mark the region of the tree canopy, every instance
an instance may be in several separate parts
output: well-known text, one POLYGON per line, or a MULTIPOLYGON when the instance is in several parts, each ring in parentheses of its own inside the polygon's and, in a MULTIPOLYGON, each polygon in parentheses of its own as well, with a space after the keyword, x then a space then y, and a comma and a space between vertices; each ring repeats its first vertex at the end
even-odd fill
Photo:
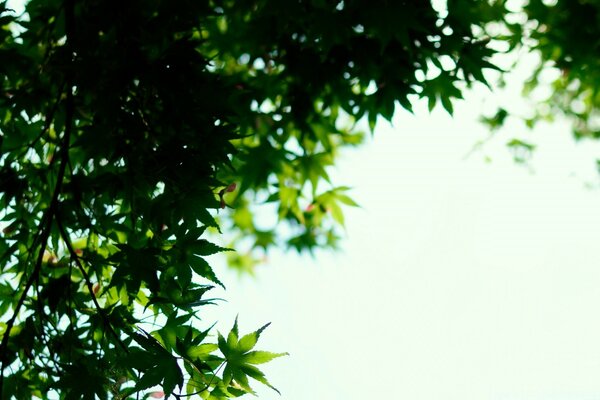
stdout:
MULTIPOLYGON (((598 117, 600 70, 600 2, 587 0, 529 1, 522 10, 508 10, 505 1, 449 0, 445 9, 435 8, 427 1, 301 0, 129 0, 30 0, 21 14, 0 0, 0 214, 3 230, 0 239, 0 392, 3 398, 120 399, 159 396, 156 387, 161 386, 165 396, 227 399, 253 393, 249 378, 274 388, 257 366, 285 354, 253 349, 266 325, 248 334, 239 333, 237 319, 228 333, 215 332, 213 322, 202 319, 202 308, 219 302, 209 294, 214 285, 224 286, 210 265, 211 255, 224 252, 231 267, 249 271, 257 254, 281 245, 301 251, 335 247, 344 221, 342 207, 355 205, 346 187, 336 186, 327 173, 344 147, 360 145, 364 134, 356 130, 356 122, 366 118, 372 130, 380 117, 390 120, 398 106, 410 111, 414 102, 426 98, 431 109, 438 104, 452 114, 453 104, 474 83, 488 84, 486 70, 502 71, 493 63, 493 55, 521 48, 540 53, 540 64, 529 83, 532 88, 545 67, 562 71, 553 84, 555 94, 535 118, 560 111, 574 119, 576 136, 599 137, 598 117), (270 203, 278 221, 267 227, 257 221, 257 209, 270 203)), ((499 125, 508 114, 501 109, 491 121, 499 125)))

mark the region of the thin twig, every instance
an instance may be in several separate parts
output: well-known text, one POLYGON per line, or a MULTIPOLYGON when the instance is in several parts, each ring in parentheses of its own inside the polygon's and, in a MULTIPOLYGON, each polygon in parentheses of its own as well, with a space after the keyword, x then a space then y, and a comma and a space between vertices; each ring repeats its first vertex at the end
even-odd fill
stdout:
MULTIPOLYGON (((68 274, 69 278, 68 293, 67 292, 68 299, 67 310, 69 322, 69 329, 71 333, 75 330, 73 322, 73 311, 72 296, 72 280, 71 282, 72 276, 73 264, 71 261, 69 264, 69 270, 68 274)), ((72 361, 73 346, 69 346, 69 360, 72 361)))
POLYGON ((94 293, 93 286, 89 276, 73 247, 70 239, 59 217, 56 221, 61 236, 70 254, 73 261, 74 261, 81 272, 84 278, 85 283, 90 293, 94 304, 110 333, 116 338, 119 345, 126 353, 128 349, 112 326, 104 310, 100 305, 94 293))
MULTIPOLYGON (((56 214, 59 201, 59 195, 61 191, 67 165, 71 134, 73 126, 74 112, 73 83, 72 71, 69 67, 65 74, 66 92, 65 115, 65 129, 62 142, 61 157, 56 182, 50 203, 40 222, 41 233, 40 248, 34 269, 31 275, 26 282, 23 292, 20 296, 12 316, 7 323, 0 345, 1 366, 0 367, 0 394, 3 393, 4 373, 7 361, 8 343, 11 332, 29 291, 39 275, 43 261, 43 256, 47 246, 51 231, 53 219, 56 214)), ((66 0, 67 6, 65 12, 65 16, 67 35, 67 45, 69 48, 73 36, 74 20, 74 0, 66 0)))
POLYGON ((471 148, 462 158, 463 161, 468 159, 470 156, 483 147, 496 136, 492 133, 485 138, 475 143, 471 148))
POLYGON ((73 94, 69 85, 67 88, 65 130, 61 152, 61 161, 59 167, 57 178, 50 204, 40 222, 39 233, 41 230, 40 239, 40 248, 33 272, 27 281, 23 291, 18 301, 12 316, 8 322, 0 344, 1 365, 0 370, 0 393, 2 393, 4 378, 4 370, 6 366, 6 357, 9 337, 21 309, 24 303, 28 293, 38 276, 42 266, 44 253, 46 249, 49 236, 50 236, 53 218, 57 211, 59 196, 64 178, 68 157, 68 153, 73 120, 73 94))
POLYGON ((62 95, 64 91, 66 82, 64 82, 60 85, 58 95, 53 104, 46 114, 44 118, 44 124, 39 134, 27 144, 23 146, 18 146, 11 149, 6 149, 5 152, 11 152, 19 149, 25 147, 24 153, 23 151, 20 156, 24 155, 26 151, 34 147, 37 142, 47 133, 50 127, 51 123, 54 119, 54 116, 58 108, 62 95))
MULTIPOLYGON (((224 360, 214 372, 213 370, 213 375, 208 383, 204 388, 198 391, 191 393, 185 394, 179 394, 171 393, 178 399, 184 397, 190 397, 203 392, 207 390, 211 387, 216 375, 225 364, 224 360)), ((191 365, 195 367, 193 364, 191 365)))
POLYGON ((5 331, 3 334, 2 340, 0 343, 0 360, 1 364, 0 371, 0 393, 2 393, 4 373, 7 361, 8 339, 21 309, 27 296, 29 290, 35 281, 40 271, 47 240, 50 232, 51 223, 52 219, 49 212, 47 212, 42 219, 41 226, 43 243, 38 254, 38 257, 33 271, 26 283, 23 291, 18 301, 12 316, 7 322, 5 331))

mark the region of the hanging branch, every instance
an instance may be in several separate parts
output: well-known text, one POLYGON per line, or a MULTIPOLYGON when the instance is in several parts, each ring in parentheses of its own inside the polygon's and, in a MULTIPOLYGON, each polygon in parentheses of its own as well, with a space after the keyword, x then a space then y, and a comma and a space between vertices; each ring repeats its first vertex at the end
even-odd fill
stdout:
POLYGON ((68 154, 70 138, 72 129, 74 105, 71 85, 67 85, 66 104, 65 102, 66 114, 65 130, 62 142, 62 147, 60 153, 60 162, 56 182, 50 203, 41 220, 38 229, 40 233, 40 247, 34 268, 24 287, 23 291, 17 303, 12 316, 8 321, 0 345, 1 364, 0 371, 0 394, 2 392, 7 351, 9 337, 21 309, 33 284, 37 279, 43 263, 43 258, 51 231, 53 219, 56 214, 59 202, 59 197, 64 179, 65 175, 66 166, 68 162, 68 154))
MULTIPOLYGON (((50 203, 41 220, 38 229, 40 233, 40 247, 34 268, 24 287, 11 317, 8 321, 0 345, 0 395, 3 393, 4 371, 7 365, 8 341, 17 318, 31 288, 33 284, 37 279, 43 263, 43 257, 47 246, 51 231, 53 219, 57 212, 58 204, 67 165, 71 134, 73 126, 74 112, 73 83, 72 68, 67 68, 65 74, 66 89, 65 110, 65 129, 62 141, 62 146, 60 150, 60 162, 56 181, 50 203)), ((65 17, 67 32, 67 39, 66 46, 70 47, 71 40, 73 36, 74 20, 74 0, 65 0, 65 17)), ((68 51, 72 58, 73 51, 68 51)), ((52 108, 59 105, 57 102, 52 108)), ((53 110, 49 115, 54 114, 53 110)), ((49 121, 44 122, 49 125, 49 121)))
POLYGON ((104 309, 100 305, 94 293, 93 285, 87 272, 82 264, 80 259, 73 247, 70 239, 62 224, 62 221, 57 216, 56 222, 63 240, 73 261, 74 261, 84 278, 85 283, 91 295, 93 303, 109 331, 115 338, 120 347, 127 353, 128 349, 112 326, 104 309))

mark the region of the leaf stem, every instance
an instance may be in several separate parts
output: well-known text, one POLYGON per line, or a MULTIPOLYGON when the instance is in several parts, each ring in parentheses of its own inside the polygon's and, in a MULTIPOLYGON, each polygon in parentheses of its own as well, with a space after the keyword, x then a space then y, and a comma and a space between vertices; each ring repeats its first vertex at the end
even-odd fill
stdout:
MULTIPOLYGON (((3 394, 4 372, 7 363, 8 343, 11 332, 29 291, 39 275, 42 266, 44 253, 47 247, 48 241, 51 231, 52 223, 58 207, 59 201, 59 197, 64 179, 68 157, 69 148, 74 116, 74 106, 72 69, 68 68, 65 74, 66 88, 65 117, 65 128, 62 143, 60 162, 56 181, 50 203, 41 220, 38 230, 40 233, 40 247, 34 268, 26 283, 22 293, 17 302, 12 316, 8 321, 0 343, 0 397, 3 394)), ((65 16, 67 39, 66 46, 71 47, 71 41, 73 36, 74 20, 74 0, 65 0, 65 16)), ((45 121, 48 126, 50 121, 45 121)), ((61 95, 57 96, 60 100, 61 95)))
POLYGON ((57 178, 52 196, 51 201, 42 218, 37 232, 41 232, 40 237, 40 247, 34 268, 24 287, 23 291, 17 302, 12 316, 8 321, 0 345, 0 358, 1 363, 0 372, 0 395, 2 394, 4 378, 4 372, 7 360, 6 359, 9 337, 21 309, 33 284, 37 279, 42 266, 44 253, 47 247, 54 217, 58 208, 59 201, 59 197, 64 179, 66 167, 68 160, 68 153, 73 121, 74 102, 71 85, 67 85, 65 129, 61 151, 61 158, 57 178))
POLYGON ((122 341, 120 337, 112 326, 104 310, 100 305, 94 293, 92 284, 89 275, 85 269, 73 247, 70 239, 59 218, 55 219, 62 238, 66 246, 71 257, 83 275, 85 283, 89 291, 94 304, 110 333, 114 336, 117 341, 117 343, 127 354, 129 351, 126 345, 122 341))
POLYGON ((208 383, 205 387, 198 391, 191 393, 185 394, 179 394, 171 393, 178 399, 188 397, 190 397, 201 393, 209 389, 211 386, 216 376, 216 375, 225 364, 224 360, 214 372, 213 370, 213 375, 208 383))

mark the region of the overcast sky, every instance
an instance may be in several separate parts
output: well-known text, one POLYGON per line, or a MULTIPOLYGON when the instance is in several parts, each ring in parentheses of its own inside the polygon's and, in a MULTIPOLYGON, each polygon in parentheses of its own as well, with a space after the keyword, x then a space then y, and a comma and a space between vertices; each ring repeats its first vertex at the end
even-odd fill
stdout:
POLYGON ((261 347, 274 351, 289 351, 291 355, 264 367, 271 382, 283 392, 281 397, 268 389, 259 391, 262 400, 357 399, 463 400, 468 399, 516 400, 588 400, 600 397, 600 327, 598 308, 600 304, 600 215, 594 157, 600 153, 593 143, 574 144, 565 121, 539 125, 532 134, 514 120, 488 144, 465 159, 473 145, 490 134, 476 120, 493 102, 519 106, 523 101, 515 90, 495 96, 480 87, 457 105, 455 119, 438 109, 430 116, 422 103, 414 116, 399 111, 393 125, 381 124, 367 145, 346 154, 335 169, 336 183, 354 187, 352 194, 363 208, 347 210, 347 233, 342 252, 335 254, 320 253, 316 259, 297 257, 293 252, 273 254, 254 279, 220 271, 230 289, 225 295, 229 302, 216 310, 225 330, 239 312, 241 331, 251 331, 267 321, 274 322, 261 339, 261 347), (528 168, 514 164, 504 144, 512 137, 525 137, 539 145, 528 168))

